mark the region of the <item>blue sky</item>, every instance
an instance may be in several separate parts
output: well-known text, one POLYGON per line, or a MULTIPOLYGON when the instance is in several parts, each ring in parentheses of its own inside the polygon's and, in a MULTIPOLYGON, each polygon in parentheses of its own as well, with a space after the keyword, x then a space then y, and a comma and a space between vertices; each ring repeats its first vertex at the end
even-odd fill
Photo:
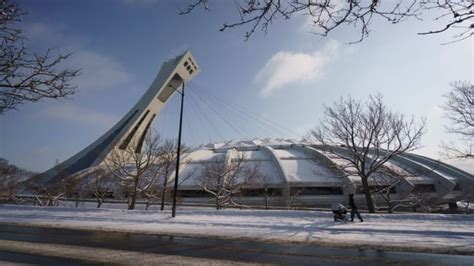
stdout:
MULTIPOLYGON (((312 34, 308 18, 300 17, 274 23, 266 35, 258 31, 248 42, 243 41, 246 28, 237 28, 222 32, 217 31, 223 23, 238 20, 235 6, 229 1, 210 1, 211 11, 198 10, 189 16, 179 16, 177 7, 187 1, 130 0, 116 1, 39 1, 27 0, 20 3, 29 12, 21 26, 30 40, 29 48, 40 51, 52 47, 64 53, 73 52, 67 65, 82 68, 82 75, 74 81, 78 86, 76 95, 60 100, 45 100, 39 103, 22 105, 18 111, 11 111, 0 117, 0 156, 31 170, 43 171, 73 155, 102 135, 129 110, 142 95, 156 75, 162 62, 190 48, 203 70, 189 85, 185 108, 184 142, 192 145, 238 138, 271 137, 299 137, 318 124, 324 104, 330 104, 340 96, 351 95, 365 100, 369 94, 382 93, 388 106, 398 112, 427 118, 427 132, 423 138, 423 148, 417 152, 438 158, 440 141, 456 140, 454 136, 445 133, 443 126, 447 123, 439 107, 443 102, 442 94, 450 90, 450 82, 458 80, 473 80, 473 39, 448 45, 439 45, 451 40, 452 33, 420 37, 416 33, 437 26, 430 19, 423 22, 409 20, 395 26, 375 19, 370 37, 360 43, 352 45, 346 44, 358 37, 352 27, 341 28, 325 39, 312 34), (246 111, 284 126, 284 130, 263 126, 243 115, 238 107, 244 107, 246 111)), ((162 112, 153 127, 165 137, 176 136, 179 106, 176 96, 162 112)))

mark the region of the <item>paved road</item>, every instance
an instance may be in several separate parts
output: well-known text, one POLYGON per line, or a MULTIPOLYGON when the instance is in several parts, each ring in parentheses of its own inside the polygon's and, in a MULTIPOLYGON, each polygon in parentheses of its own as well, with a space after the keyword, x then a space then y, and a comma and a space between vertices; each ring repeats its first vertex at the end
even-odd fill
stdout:
POLYGON ((0 265, 10 264, 66 265, 99 264, 181 264, 224 265, 257 264, 314 265, 320 264, 329 265, 352 265, 356 264, 371 265, 408 265, 412 264, 421 265, 474 265, 474 256, 458 256, 369 250, 330 248, 311 245, 279 244, 233 240, 223 240, 138 234, 84 231, 63 229, 24 227, 2 224, 0 228, 0 265))

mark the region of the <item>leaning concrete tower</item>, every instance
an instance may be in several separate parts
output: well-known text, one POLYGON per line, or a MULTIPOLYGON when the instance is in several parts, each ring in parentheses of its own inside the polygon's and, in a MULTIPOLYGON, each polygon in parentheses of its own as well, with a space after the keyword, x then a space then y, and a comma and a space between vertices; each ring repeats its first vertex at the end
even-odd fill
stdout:
POLYGON ((36 180, 44 184, 50 184, 56 182, 65 177, 94 166, 100 165, 104 160, 113 150, 118 148, 123 150, 133 148, 137 154, 141 152, 143 143, 148 130, 156 117, 160 112, 176 90, 193 78, 200 70, 199 66, 189 50, 188 51, 164 63, 150 87, 137 103, 130 110, 126 115, 107 132, 94 142, 78 153, 62 163, 52 168, 38 176, 36 180), (130 145, 135 145, 135 147, 127 147, 130 145))

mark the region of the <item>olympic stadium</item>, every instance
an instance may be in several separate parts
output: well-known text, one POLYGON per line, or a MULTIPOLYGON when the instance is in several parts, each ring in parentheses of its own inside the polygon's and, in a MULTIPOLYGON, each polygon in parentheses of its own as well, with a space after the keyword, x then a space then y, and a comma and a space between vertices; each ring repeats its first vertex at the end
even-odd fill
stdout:
MULTIPOLYGON (((249 182, 244 175, 239 178, 239 182, 244 182, 242 192, 238 199, 242 204, 255 205, 262 205, 263 188, 267 190, 272 205, 287 206, 293 204, 299 206, 327 207, 334 202, 345 202, 350 194, 355 194, 355 198, 363 205, 365 200, 359 177, 354 175, 349 175, 339 168, 340 160, 330 153, 309 143, 289 140, 253 140, 251 141, 234 141, 223 143, 205 145, 183 156, 180 174, 184 179, 179 187, 179 194, 184 202, 206 202, 207 194, 203 191, 202 184, 203 173, 210 164, 228 164, 241 160, 243 167, 250 169, 257 169, 260 176, 265 177, 249 182)), ((419 155, 409 153, 395 157, 384 165, 385 170, 375 174, 369 180, 369 185, 375 190, 389 187, 387 191, 392 201, 401 201, 415 195, 423 195, 427 205, 437 205, 456 202, 463 199, 466 191, 462 188, 473 187, 474 179, 472 175, 462 170, 441 162, 419 155)), ((378 205, 382 206, 386 205, 386 200, 381 196, 375 195, 375 200, 378 205)), ((173 180, 173 173, 168 180, 173 180)))
MULTIPOLYGON (((209 203, 210 199, 203 185, 206 170, 214 164, 224 169, 239 163, 241 169, 233 180, 235 186, 240 188, 234 200, 246 205, 262 205, 262 198, 268 200, 272 206, 317 206, 326 207, 335 202, 345 202, 349 194, 355 194, 355 198, 362 206, 365 202, 360 177, 341 170, 341 159, 319 146, 309 142, 280 139, 257 139, 242 141, 234 141, 204 145, 194 149, 182 155, 179 170, 180 179, 178 193, 181 201, 187 203, 209 203)), ((57 183, 65 177, 87 172, 91 169, 101 167, 113 151, 125 150, 131 148, 137 153, 141 152, 145 137, 153 121, 177 89, 182 87, 200 71, 199 66, 189 50, 181 55, 164 63, 160 71, 150 87, 136 105, 114 126, 96 141, 69 159, 38 176, 37 180, 45 184, 57 183)), ((428 205, 454 204, 465 197, 474 187, 474 178, 472 174, 442 162, 411 153, 406 153, 392 158, 378 171, 369 177, 369 186, 374 192, 374 199, 377 206, 387 205, 387 197, 392 202, 408 202, 412 200, 428 205)), ((170 172, 167 185, 171 190, 174 180, 174 173, 170 172)))

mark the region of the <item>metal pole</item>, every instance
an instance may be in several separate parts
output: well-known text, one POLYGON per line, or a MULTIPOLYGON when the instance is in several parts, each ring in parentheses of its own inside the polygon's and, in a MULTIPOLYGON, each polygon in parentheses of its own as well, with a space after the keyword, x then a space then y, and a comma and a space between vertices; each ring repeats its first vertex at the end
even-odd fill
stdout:
POLYGON ((180 119, 179 125, 178 140, 177 155, 176 168, 175 176, 174 189, 173 200, 172 213, 172 217, 176 217, 176 207, 177 195, 178 183, 179 171, 180 157, 181 139, 183 114, 184 96, 184 90, 185 86, 184 82, 183 82, 181 94, 181 98, 180 119))

